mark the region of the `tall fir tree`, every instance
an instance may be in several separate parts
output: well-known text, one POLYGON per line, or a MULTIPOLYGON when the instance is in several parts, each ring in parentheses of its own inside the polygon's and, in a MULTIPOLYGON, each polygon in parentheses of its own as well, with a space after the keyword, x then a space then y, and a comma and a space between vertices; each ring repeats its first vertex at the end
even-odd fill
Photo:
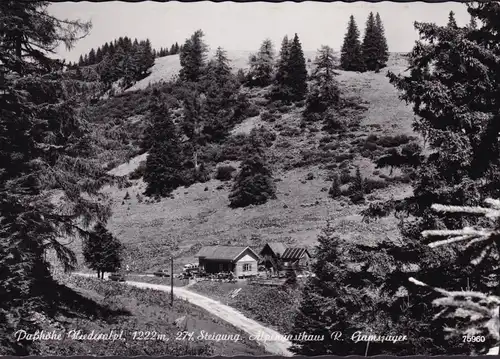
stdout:
POLYGON ((90 65, 94 65, 96 62, 96 53, 94 49, 92 48, 89 53, 88 58, 88 64, 90 65))
MULTIPOLYGON (((61 62, 53 58, 55 48, 64 42, 69 48, 90 30, 90 23, 57 19, 47 11, 48 3, 40 1, 21 2, 15 1, 1 1, 0 6, 2 21, 0 28, 0 73, 7 75, 0 85, 0 278, 2 284, 0 306, 0 333, 13 333, 20 329, 35 330, 34 315, 38 312, 47 313, 56 308, 57 286, 51 277, 50 266, 44 255, 53 251, 65 269, 75 268, 75 255, 61 238, 71 238, 78 235, 89 236, 88 226, 97 220, 105 222, 109 215, 109 204, 100 189, 107 177, 106 172, 93 162, 94 150, 88 124, 83 113, 77 109, 85 105, 65 91, 68 81, 61 72, 61 62)), ((6 335, 0 339, 0 351, 5 354, 22 355, 36 354, 36 344, 23 341, 17 342, 6 335)))
MULTIPOLYGON (((483 226, 485 219, 448 216, 431 211, 431 205, 437 202, 445 205, 478 206, 487 197, 499 198, 500 179, 497 174, 500 167, 500 149, 498 143, 499 121, 498 114, 499 78, 500 62, 496 60, 500 54, 498 48, 500 24, 497 20, 500 14, 500 5, 496 3, 469 4, 468 11, 486 26, 475 30, 460 27, 421 23, 414 24, 421 38, 409 55, 410 71, 409 76, 389 74, 390 82, 401 91, 403 99, 412 104, 416 116, 415 127, 426 140, 428 153, 416 167, 412 178, 413 196, 401 200, 371 205, 364 215, 371 216, 385 215, 394 210, 401 215, 400 228, 404 243, 392 252, 398 263, 398 270, 392 274, 389 283, 401 282, 402 276, 413 276, 434 287, 456 290, 468 286, 471 290, 492 293, 498 291, 500 272, 497 253, 485 253, 482 264, 478 266, 470 261, 469 253, 477 253, 479 243, 467 246, 467 256, 462 251, 460 242, 436 252, 427 245, 428 240, 422 240, 421 233, 427 230, 483 226)), ((405 329, 416 354, 470 354, 474 344, 464 344, 460 337, 446 338, 443 329, 457 325, 439 317, 431 319, 438 313, 427 304, 440 296, 425 288, 408 284, 411 311, 406 319, 413 324, 405 329)))
POLYGON ((370 12, 366 23, 365 32, 362 45, 363 61, 364 61, 365 67, 368 71, 375 71, 380 69, 381 65, 379 61, 379 39, 377 33, 377 29, 375 19, 373 12, 370 12))
POLYGON ((162 95, 156 88, 151 95, 150 106, 150 117, 148 125, 151 129, 146 131, 152 135, 149 139, 150 147, 145 169, 144 180, 147 184, 145 194, 149 196, 160 197, 165 197, 170 195, 172 191, 185 183, 182 175, 183 163, 182 149, 177 128, 170 116, 169 110, 162 95))
POLYGON ((194 82, 198 81, 203 74, 207 56, 208 48, 203 39, 204 34, 202 30, 198 30, 188 39, 187 39, 180 54, 180 59, 181 69, 179 75, 180 79, 184 81, 190 81, 194 82))
POLYGON ((282 42, 278 60, 276 66, 276 72, 274 80, 274 84, 271 93, 272 98, 277 99, 286 98, 290 97, 290 93, 291 89, 288 88, 289 78, 289 70, 288 66, 290 53, 290 42, 288 36, 284 36, 282 42))
POLYGON ((248 83, 253 86, 264 87, 270 85, 273 79, 274 65, 274 48, 271 40, 267 39, 263 41, 257 54, 251 55, 249 63, 250 67, 248 73, 248 83))
POLYGON ((381 68, 385 67, 388 61, 389 57, 389 51, 386 38, 385 36, 385 32, 381 18, 379 13, 377 13, 375 19, 376 32, 378 40, 378 57, 379 67, 381 68))
POLYGON ((452 10, 451 12, 450 10, 448 18, 448 22, 447 26, 453 28, 457 28, 458 26, 455 18, 455 14, 452 10))
POLYGON ((291 43, 290 47, 290 51, 288 64, 289 78, 289 85, 292 91, 292 101, 300 101, 304 99, 307 93, 307 72, 305 59, 301 44, 299 38, 296 33, 291 43))
POLYGON ((123 246, 115 236, 107 230, 104 224, 97 223, 90 235, 83 242, 83 253, 85 264, 91 269, 96 271, 99 278, 104 279, 104 274, 107 272, 117 272, 121 267, 123 246))
POLYGON ((364 65, 361 47, 361 43, 359 38, 360 34, 356 23, 353 15, 351 15, 349 20, 347 32, 344 38, 344 42, 341 49, 340 65, 343 70, 348 71, 364 71, 364 65))
POLYGON ((334 55, 333 49, 328 46, 322 46, 314 62, 314 69, 311 75, 311 87, 307 99, 305 112, 308 114, 311 113, 324 113, 328 108, 337 107, 340 97, 340 93, 338 84, 335 78, 339 74, 335 69, 336 58, 334 55))
POLYGON ((230 207, 234 208, 241 207, 245 207, 249 205, 260 205, 266 203, 268 200, 276 198, 276 189, 272 177, 272 171, 266 161, 265 154, 261 140, 257 131, 255 129, 251 131, 249 144, 245 148, 246 155, 244 160, 242 161, 240 169, 234 181, 232 191, 229 196, 230 207))

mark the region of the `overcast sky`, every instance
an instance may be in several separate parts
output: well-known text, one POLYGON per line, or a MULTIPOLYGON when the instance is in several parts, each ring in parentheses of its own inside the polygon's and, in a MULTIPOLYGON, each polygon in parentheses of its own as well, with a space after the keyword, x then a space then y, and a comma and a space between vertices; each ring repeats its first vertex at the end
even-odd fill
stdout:
POLYGON ((54 3, 49 6, 49 12, 59 18, 88 20, 92 21, 93 29, 87 37, 77 43, 73 50, 69 52, 62 48, 59 54, 70 61, 76 61, 81 54, 121 36, 142 39, 150 38, 154 48, 167 47, 176 42, 180 44, 197 29, 202 29, 206 35, 205 40, 211 48, 222 47, 227 50, 257 50, 263 39, 270 38, 278 48, 284 35, 292 36, 297 31, 304 50, 310 51, 318 49, 322 45, 328 45, 339 51, 343 40, 349 16, 354 15, 362 35, 369 11, 380 13, 385 29, 390 52, 409 52, 418 36, 413 27, 413 21, 446 24, 449 11, 454 10, 458 25, 464 25, 470 21, 465 5, 457 2, 434 3, 414 2, 405 4, 388 2, 372 3, 360 2, 350 3, 336 2, 330 3, 308 2, 296 3, 288 2, 275 4, 262 2, 246 3, 226 2, 222 3, 204 2, 189 3, 173 2, 162 3, 149 1, 134 3, 111 1, 102 3, 77 2, 54 3))

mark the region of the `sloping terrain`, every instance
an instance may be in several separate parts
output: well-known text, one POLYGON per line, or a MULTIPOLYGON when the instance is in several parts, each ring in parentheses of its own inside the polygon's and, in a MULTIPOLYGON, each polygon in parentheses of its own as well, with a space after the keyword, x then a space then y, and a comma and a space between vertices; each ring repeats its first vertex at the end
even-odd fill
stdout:
MULTIPOLYGON (((171 55, 160 58, 157 58, 154 65, 151 70, 151 74, 145 78, 139 81, 133 86, 125 91, 133 91, 145 89, 150 85, 160 82, 165 82, 171 80, 176 76, 177 76, 181 67, 180 62, 179 55, 171 55)), ((236 72, 239 69, 244 69, 248 68, 249 55, 258 51, 228 51, 227 54, 228 58, 231 62, 232 69, 236 72)), ((316 55, 315 52, 307 51, 304 53, 306 60, 310 59, 309 65, 313 61, 316 55)), ((213 57, 215 53, 215 50, 210 50, 208 54, 209 59, 213 57)))
MULTIPOLYGON (((267 241, 280 241, 297 245, 314 246, 319 233, 329 218, 341 236, 371 244, 385 238, 394 239, 398 237, 396 220, 388 218, 370 224, 362 223, 359 213, 368 203, 355 205, 346 198, 330 199, 326 193, 331 183, 329 175, 334 171, 346 171, 352 174, 358 166, 364 178, 385 183, 380 189, 367 196, 368 202, 393 197, 397 198, 408 195, 410 188, 396 178, 401 174, 385 169, 375 169, 374 154, 381 153, 394 146, 394 138, 402 143, 408 140, 404 135, 412 135, 411 125, 413 114, 410 107, 400 100, 397 92, 385 77, 386 69, 378 73, 354 73, 340 71, 339 80, 343 96, 365 107, 363 111, 345 114, 346 118, 355 118, 359 125, 343 134, 329 135, 317 123, 301 129, 302 108, 292 107, 279 112, 273 121, 262 117, 267 110, 263 96, 266 90, 250 90, 251 102, 260 105, 260 115, 246 120, 234 129, 234 133, 246 133, 254 126, 264 126, 277 137, 268 151, 269 160, 273 167, 277 190, 277 199, 260 206, 252 206, 242 209, 230 209, 228 198, 232 183, 213 179, 205 183, 177 189, 171 198, 153 201, 142 196, 146 184, 141 180, 132 180, 129 188, 105 188, 113 201, 113 214, 107 226, 126 245, 126 263, 134 270, 153 270, 167 266, 172 251, 178 265, 193 261, 198 248, 206 244, 246 244, 258 248, 267 241)), ((113 173, 123 175, 132 172, 146 156, 142 155, 114 169, 113 173)), ((392 54, 388 70, 400 73, 405 67, 405 59, 399 54, 392 54)), ((166 75, 157 73, 161 61, 179 61, 167 57, 159 60, 150 77, 158 79, 166 75)), ((229 58, 246 58, 242 55, 233 56, 229 58)), ((247 63, 241 60, 239 66, 247 63)))

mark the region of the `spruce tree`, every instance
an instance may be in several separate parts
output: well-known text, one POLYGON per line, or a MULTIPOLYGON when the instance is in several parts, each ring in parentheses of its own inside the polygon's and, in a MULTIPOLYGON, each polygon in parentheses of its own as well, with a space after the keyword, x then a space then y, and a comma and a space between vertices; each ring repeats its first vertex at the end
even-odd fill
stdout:
POLYGON ((307 93, 307 73, 306 64, 302 48, 297 34, 296 33, 292 42, 291 41, 288 65, 289 81, 289 85, 291 89, 292 93, 291 101, 300 101, 304 99, 307 93))
POLYGON ((370 12, 366 24, 365 32, 362 45, 363 60, 365 65, 365 68, 369 71, 375 71, 380 69, 381 65, 379 59, 380 52, 379 51, 379 39, 377 33, 377 29, 375 19, 373 12, 370 12))
POLYGON ((375 20, 376 32, 378 40, 378 50, 379 52, 378 57, 379 67, 381 68, 385 67, 389 58, 389 54, 387 42, 385 35, 385 31, 383 25, 380 15, 377 12, 375 20))
POLYGON ((329 197, 333 198, 334 199, 338 197, 342 194, 340 186, 341 186, 340 179, 337 173, 333 177, 331 186, 328 192, 329 197))
POLYGON ((180 79, 184 81, 190 81, 195 82, 199 80, 203 73, 206 62, 206 55, 208 51, 208 47, 203 40, 204 33, 200 30, 198 30, 188 39, 187 39, 180 54, 180 59, 181 69, 179 75, 180 79))
MULTIPOLYGON (((0 333, 14 333, 20 329, 35 330, 37 325, 33 319, 34 314, 55 309, 54 292, 58 287, 51 278, 50 266, 45 257, 46 251, 54 251, 65 269, 74 269, 75 255, 62 239, 89 235, 88 225, 97 220, 105 222, 109 215, 109 204, 99 190, 108 176, 92 159, 95 155, 88 124, 78 108, 85 105, 65 92, 65 85, 72 85, 61 75, 61 61, 52 58, 52 51, 64 41, 69 47, 90 29, 90 24, 68 20, 62 21, 49 14, 46 2, 38 1, 23 2, 13 1, 1 1, 0 6, 2 21, 0 28, 0 73, 6 75, 0 86, 0 274, 1 287, 0 314, 0 333), (52 195, 57 193, 57 202, 52 195)), ((17 342, 6 335, 0 339, 2 354, 30 355, 33 343, 17 342)))
POLYGON ((175 44, 172 44, 171 48, 170 49, 169 54, 172 55, 176 54, 176 51, 175 44))
POLYGON ((270 199, 276 199, 276 189, 272 177, 272 172, 267 163, 263 147, 258 133, 255 129, 251 132, 249 144, 245 148, 246 155, 240 166, 240 169, 234 181, 233 189, 229 196, 230 207, 234 208, 241 207, 245 207, 252 204, 259 205, 266 203, 270 199))
POLYGON ((340 65, 343 70, 348 71, 364 71, 364 65, 361 48, 361 45, 359 37, 360 35, 353 15, 351 15, 349 20, 347 32, 344 38, 344 42, 341 49, 340 65))
POLYGON ((92 48, 89 53, 88 58, 88 65, 94 65, 96 62, 96 54, 94 49, 92 48))
POLYGON ((262 43, 259 52, 255 55, 251 55, 249 63, 250 67, 248 73, 248 84, 252 86, 264 87, 270 85, 272 81, 273 77, 274 65, 274 49, 271 40, 267 39, 262 43))
POLYGON ((102 223, 98 223, 94 228, 90 236, 87 237, 83 242, 83 254, 86 265, 91 269, 96 271, 99 278, 104 279, 105 272, 116 272, 121 268, 123 247, 119 240, 110 233, 102 223))
POLYGON ((290 97, 291 90, 289 87, 289 70, 288 63, 289 65, 290 47, 290 42, 287 35, 285 36, 282 41, 279 57, 276 67, 276 72, 274 80, 274 84, 271 93, 271 97, 276 100, 285 99, 290 97))
MULTIPOLYGON (((500 167, 500 149, 498 145, 499 119, 498 97, 500 93, 499 62, 490 60, 498 57, 499 25, 500 6, 497 2, 469 5, 468 12, 486 26, 473 30, 466 28, 420 23, 414 24, 421 38, 409 55, 410 71, 408 76, 389 74, 390 82, 401 91, 401 98, 412 104, 416 116, 415 127, 427 141, 427 154, 416 166, 412 179, 413 195, 402 200, 373 204, 364 214, 368 216, 382 216, 394 211, 401 215, 400 230, 404 240, 402 245, 394 249, 393 256, 398 262, 398 279, 400 284, 402 275, 415 277, 431 286, 455 290, 468 286, 473 290, 488 293, 496 293, 500 281, 498 259, 492 252, 485 254, 481 266, 474 265, 462 251, 460 242, 436 252, 427 245, 428 239, 422 240, 421 233, 427 230, 482 226, 484 219, 447 216, 431 211, 431 204, 438 203, 453 206, 478 206, 486 197, 499 198, 500 184, 497 174, 500 167)), ((444 328, 457 325, 439 317, 431 319, 438 313, 428 306, 429 301, 439 296, 419 286, 407 285, 412 310, 406 318, 412 323, 406 329, 415 354, 470 354, 473 343, 464 344, 460 337, 446 338, 444 328)), ((469 253, 478 251, 478 244, 467 247, 469 253)), ((396 283, 396 275, 387 282, 396 283)))
POLYGON ((338 84, 335 78, 338 74, 335 70, 336 57, 334 56, 333 49, 328 46, 322 46, 314 62, 314 69, 311 77, 312 81, 311 88, 307 98, 306 108, 305 110, 306 114, 313 113, 323 113, 329 108, 334 107, 339 103, 339 91, 338 84))
POLYGON ((450 11, 449 13, 448 22, 447 26, 451 28, 457 28, 458 26, 456 22, 455 15, 453 11, 450 11))
POLYGON ((148 126, 152 128, 146 132, 150 134, 149 141, 150 146, 149 153, 146 162, 144 180, 147 184, 145 194, 149 196, 160 197, 165 197, 170 195, 172 191, 180 186, 185 184, 182 174, 182 150, 177 127, 173 122, 164 99, 159 91, 156 88, 151 95, 150 106, 150 117, 148 126))
MULTIPOLYGON (((380 275, 385 266, 389 265, 384 245, 373 247, 362 245, 357 245, 350 241, 339 238, 329 220, 326 226, 319 235, 315 258, 312 268, 315 276, 310 278, 304 288, 301 304, 294 320, 293 335, 291 351, 299 355, 311 356, 324 355, 335 355, 342 356, 367 354, 367 343, 363 341, 359 342, 354 341, 352 335, 358 331, 365 333, 390 333, 385 325, 389 315, 379 315, 376 305, 380 299, 377 292, 379 287, 383 286, 384 277, 380 275), (300 340, 300 334, 305 332, 309 335, 322 336, 324 340, 314 341, 300 340)), ((370 343, 368 355, 376 355, 382 352, 377 343, 370 343)), ((391 346, 386 342, 381 346, 391 346)))

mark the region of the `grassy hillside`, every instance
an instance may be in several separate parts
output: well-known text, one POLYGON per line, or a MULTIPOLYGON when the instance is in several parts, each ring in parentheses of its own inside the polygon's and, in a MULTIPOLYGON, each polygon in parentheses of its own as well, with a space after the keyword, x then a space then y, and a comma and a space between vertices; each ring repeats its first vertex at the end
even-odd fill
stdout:
POLYGON ((167 354, 175 356, 190 355, 210 356, 215 355, 265 355, 266 351, 254 341, 248 340, 248 336, 230 325, 211 316, 201 309, 187 302, 177 299, 171 307, 169 296, 161 292, 136 288, 109 281, 104 282, 96 279, 72 276, 61 278, 68 287, 59 289, 57 313, 53 313, 57 321, 47 317, 38 318, 44 330, 59 333, 80 330, 86 334, 92 332, 106 334, 112 330, 116 332, 124 331, 121 340, 110 341, 106 340, 75 340, 65 337, 61 340, 43 340, 38 343, 41 351, 45 355, 75 355, 83 353, 90 355, 117 355, 121 356, 152 355, 163 355, 167 354), (240 335, 242 341, 215 341, 211 342, 200 340, 176 340, 178 333, 183 330, 195 333, 195 338, 203 331, 210 333, 240 335), (152 335, 146 344, 137 334, 134 340, 134 331, 153 332, 159 333, 155 340, 152 335), (164 341, 164 336, 169 337, 169 341, 164 341))
MULTIPOLYGON (((126 245, 127 263, 135 270, 154 270, 167 266, 171 251, 177 257, 177 265, 193 261, 199 246, 207 244, 244 244, 259 247, 267 241, 281 241, 298 245, 314 246, 319 232, 329 218, 342 236, 357 241, 371 243, 384 238, 396 239, 398 235, 395 219, 387 218, 369 225, 362 222, 359 213, 367 204, 353 205, 347 197, 336 200, 328 198, 327 191, 331 184, 330 175, 335 171, 344 172, 345 186, 349 183, 348 174, 353 175, 358 165, 363 176, 371 181, 376 190, 367 196, 367 201, 406 196, 410 190, 400 173, 386 169, 376 169, 374 161, 389 150, 409 141, 413 135, 411 125, 413 114, 410 107, 398 99, 398 94, 385 76, 386 69, 400 73, 405 67, 405 59, 399 54, 392 54, 388 67, 379 73, 354 73, 340 71, 339 80, 343 96, 357 106, 347 108, 339 115, 341 119, 353 124, 344 134, 327 134, 319 124, 303 124, 300 107, 277 108, 267 104, 263 97, 268 89, 246 90, 251 101, 259 110, 259 115, 247 119, 233 130, 233 136, 246 133, 254 126, 262 126, 272 133, 274 138, 268 150, 269 159, 273 167, 277 190, 277 199, 260 206, 252 206, 242 209, 229 209, 228 198, 232 183, 213 179, 205 183, 177 189, 171 198, 153 202, 142 196, 145 186, 142 180, 132 180, 129 188, 105 188, 113 201, 113 215, 109 222, 109 229, 126 245)), ((124 176, 133 171, 146 158, 144 154, 115 168, 112 172, 124 176)), ((150 79, 157 79, 165 75, 156 73, 162 61, 175 63, 175 56, 158 59, 150 79)), ((135 91, 107 101, 138 101, 140 92, 135 91)), ((124 120, 131 125, 141 121, 137 111, 131 110, 130 117, 124 120)), ((239 61, 240 67, 247 62, 239 61)), ((232 161, 234 167, 239 163, 232 161)))

